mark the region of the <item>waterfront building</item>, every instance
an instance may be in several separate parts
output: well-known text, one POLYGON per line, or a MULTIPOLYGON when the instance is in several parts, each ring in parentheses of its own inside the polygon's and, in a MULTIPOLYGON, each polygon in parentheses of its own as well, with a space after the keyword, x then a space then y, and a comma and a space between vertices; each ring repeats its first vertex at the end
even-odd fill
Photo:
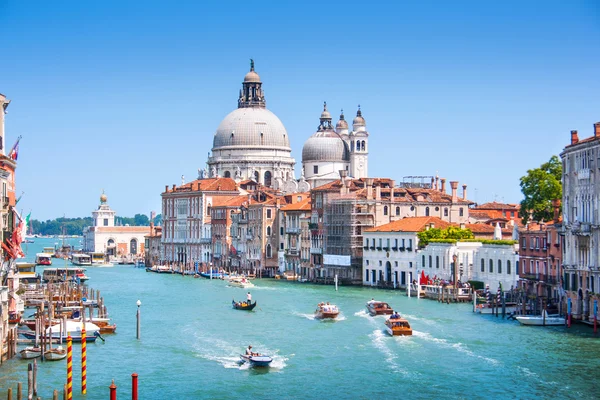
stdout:
POLYGON ((150 230, 149 234, 145 236, 145 254, 144 261, 146 267, 151 267, 155 265, 159 265, 161 260, 161 248, 162 226, 155 226, 153 221, 150 224, 150 230))
POLYGON ((224 269, 229 270, 235 267, 240 267, 239 263, 234 263, 238 258, 238 251, 234 246, 233 241, 233 237, 237 237, 237 231, 234 236, 233 222, 234 220, 233 216, 240 213, 240 208, 244 205, 248 205, 248 196, 239 195, 230 197, 226 196, 214 197, 211 212, 212 247, 213 266, 218 270, 224 269))
POLYGON ((566 296, 572 300, 572 314, 574 319, 593 320, 593 302, 598 299, 600 290, 600 180, 597 176, 600 172, 600 122, 594 124, 594 135, 588 138, 580 140, 576 130, 571 131, 571 140, 560 155, 563 163, 563 210, 564 256, 563 287, 566 292, 566 296))
POLYGON ((563 258, 562 247, 561 224, 559 218, 560 201, 555 201, 554 221, 547 223, 529 223, 524 230, 519 231, 519 255, 521 268, 519 272, 522 287, 529 296, 535 296, 542 299, 546 302, 557 304, 561 296, 560 284, 562 275, 562 262, 563 258))
POLYGON ((520 204, 510 204, 493 201, 472 207, 469 212, 469 223, 484 223, 490 225, 494 225, 498 222, 502 228, 505 228, 516 225, 522 228, 523 224, 519 216, 520 204))
POLYGON ((211 230, 211 210, 213 203, 221 197, 231 198, 246 193, 232 178, 205 178, 186 183, 182 182, 181 186, 165 186, 165 191, 161 194, 162 202, 163 227, 161 239, 161 262, 169 265, 178 264, 190 270, 198 262, 200 267, 205 269, 211 266, 213 245, 211 230))
POLYGON ((250 71, 245 75, 238 99, 238 108, 227 115, 219 125, 214 135, 212 151, 207 160, 207 169, 199 171, 199 178, 216 178, 220 177, 231 178, 237 181, 251 179, 260 184, 287 192, 298 192, 298 183, 295 178, 294 168, 295 162, 291 155, 291 148, 288 134, 283 124, 276 115, 266 108, 266 102, 261 80, 254 68, 254 63, 251 59, 250 71))
POLYGON ((309 183, 311 188, 315 188, 336 180, 340 179, 340 171, 345 171, 346 175, 352 178, 366 178, 368 174, 368 139, 369 135, 366 129, 366 123, 359 108, 353 122, 353 128, 350 132, 342 110, 339 120, 334 128, 332 124, 332 118, 325 103, 320 118, 320 122, 316 132, 305 142, 302 152, 303 173, 302 177, 309 183))
POLYGON ((103 192, 100 198, 100 204, 97 209, 92 212, 93 226, 84 228, 83 233, 83 252, 104 253, 109 260, 115 260, 125 257, 139 257, 144 255, 145 237, 149 230, 149 226, 115 226, 115 220, 116 212, 110 208, 107 202, 107 197, 103 192))
POLYGON ((280 251, 283 262, 279 267, 280 272, 292 271, 306 279, 315 278, 309 275, 310 269, 310 233, 309 226, 311 214, 311 209, 309 193, 300 193, 289 196, 292 200, 280 209, 280 235, 283 239, 284 248, 280 251))

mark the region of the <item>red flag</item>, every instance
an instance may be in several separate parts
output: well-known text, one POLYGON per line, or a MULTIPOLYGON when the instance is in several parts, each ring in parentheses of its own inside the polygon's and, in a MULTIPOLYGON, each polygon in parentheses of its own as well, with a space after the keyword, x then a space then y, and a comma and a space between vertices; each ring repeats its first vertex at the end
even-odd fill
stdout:
POLYGON ((421 276, 419 282, 422 285, 426 285, 427 283, 427 278, 423 270, 422 269, 421 276))

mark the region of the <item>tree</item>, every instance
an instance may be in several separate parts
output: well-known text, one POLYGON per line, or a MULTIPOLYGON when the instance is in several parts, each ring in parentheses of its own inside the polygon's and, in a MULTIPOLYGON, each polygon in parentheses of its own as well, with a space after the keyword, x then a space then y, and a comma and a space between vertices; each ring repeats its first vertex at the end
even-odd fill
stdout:
POLYGON ((463 229, 454 226, 450 226, 446 229, 432 228, 417 233, 419 240, 419 247, 425 247, 431 240, 440 239, 458 240, 463 239, 473 239, 474 235, 470 229, 463 229))
POLYGON ((149 219, 146 215, 142 214, 135 214, 134 219, 134 225, 137 226, 148 226, 149 224, 149 219))
POLYGON ((553 219, 553 200, 562 198, 562 164, 558 156, 553 155, 548 162, 544 163, 538 168, 528 170, 526 175, 520 178, 520 184, 524 199, 521 201, 519 215, 525 224, 531 219, 535 221, 549 221, 553 219))

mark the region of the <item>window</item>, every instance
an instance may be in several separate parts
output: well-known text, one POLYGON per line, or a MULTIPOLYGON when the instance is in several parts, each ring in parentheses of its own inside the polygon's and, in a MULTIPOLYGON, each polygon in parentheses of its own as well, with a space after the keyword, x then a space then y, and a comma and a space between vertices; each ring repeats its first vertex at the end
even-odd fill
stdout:
POLYGON ((283 235, 284 234, 284 230, 283 227, 280 227, 280 235, 283 235))
POLYGON ((444 208, 444 216, 447 217, 448 217, 448 208, 444 208))
POLYGON ((382 247, 382 238, 379 238, 378 241, 379 246, 377 247, 382 247))
POLYGON ((461 218, 464 214, 462 206, 460 209, 459 207, 459 216, 461 216, 461 218))
POLYGON ((491 258, 489 261, 489 272, 492 273, 493 273, 493 261, 491 258))
POLYGON ((266 233, 267 231, 267 236, 271 236, 271 227, 269 226, 267 226, 266 233))
POLYGON ((284 243, 280 243, 280 250, 284 250, 284 243))
POLYGON ((267 244, 266 249, 266 254, 267 258, 271 258, 272 256, 272 252, 271 245, 269 244, 267 244))
POLYGON ((522 240, 522 247, 525 249, 527 245, 527 242, 526 237, 523 237, 522 240))
POLYGON ((425 216, 429 216, 430 215, 430 211, 429 207, 426 207, 425 210, 425 216))
POLYGON ((498 260, 497 269, 497 273, 500 274, 502 273, 502 264, 501 260, 498 260))
POLYGON ((422 258, 422 267, 424 268, 426 266, 425 261, 425 255, 423 255, 422 258))
POLYGON ((384 215, 387 216, 388 214, 388 206, 384 206, 383 211, 384 215))
POLYGON ((398 216, 400 215, 400 207, 396 207, 395 211, 395 215, 398 216))
POLYGON ((369 266, 369 260, 366 260, 366 265, 369 266))
POLYGON ((511 265, 510 260, 507 260, 507 274, 510 275, 511 273, 511 265))
POLYGON ((436 268, 440 269, 439 268, 439 256, 436 256, 436 268))
POLYGON ((270 219, 272 214, 271 211, 272 211, 271 209, 267 209, 266 212, 266 218, 270 219))
POLYGON ((485 262, 483 258, 481 260, 481 272, 484 272, 485 270, 485 262))
POLYGON ((226 178, 230 178, 231 176, 230 171, 225 171, 224 176, 226 178))
POLYGON ((108 220, 106 217, 103 221, 103 225, 106 226, 108 226, 108 220))
POLYGON ((367 268, 365 271, 365 281, 368 282, 369 282, 369 271, 367 268))
MULTIPOLYGON (((382 266, 382 262, 380 259, 379 264, 379 266, 382 266)), ((380 270, 380 272, 381 272, 381 271, 380 270)))
POLYGON ((314 166, 313 167, 313 172, 314 174, 318 174, 318 166, 316 165, 314 166))
POLYGON ((409 263, 409 268, 412 268, 413 265, 412 264, 414 263, 410 262, 409 263))
POLYGON ((429 259, 429 268, 432 268, 432 257, 430 254, 429 259))

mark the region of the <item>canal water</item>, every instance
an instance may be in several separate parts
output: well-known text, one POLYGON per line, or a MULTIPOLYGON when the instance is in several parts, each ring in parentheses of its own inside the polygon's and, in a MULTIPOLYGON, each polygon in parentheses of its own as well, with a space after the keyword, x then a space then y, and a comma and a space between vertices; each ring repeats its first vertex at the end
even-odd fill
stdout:
MULTIPOLYGON (((596 374, 600 365, 600 342, 589 327, 577 325, 569 329, 562 327, 524 327, 513 321, 473 314, 470 304, 441 304, 430 300, 410 298, 399 292, 363 288, 322 286, 264 279, 255 281, 256 287, 249 290, 258 304, 254 312, 232 310, 231 300, 245 300, 247 290, 228 287, 224 281, 152 273, 130 266, 88 268, 89 286, 101 291, 111 317, 118 327, 115 335, 105 335, 106 341, 87 345, 87 397, 80 396, 80 345, 74 345, 74 398, 107 399, 112 379, 118 387, 118 398, 131 398, 131 373, 138 372, 140 399, 321 398, 378 399, 409 397, 413 399, 492 397, 499 398, 597 398, 596 374), (412 337, 389 337, 384 332, 384 317, 369 317, 364 304, 373 297, 389 303, 411 322, 414 333, 412 337), (255 369, 238 365, 239 356, 250 343, 255 350, 274 356, 270 369, 255 369), (341 317, 335 322, 313 320, 316 303, 328 300, 341 308, 341 317), (136 300, 141 300, 141 340, 136 340, 136 300)), ((51 398, 52 389, 61 389, 66 380, 66 362, 43 362, 39 367, 39 393, 44 398, 51 398)), ((0 366, 0 396, 5 396, 6 388, 26 381, 27 361, 16 358, 0 366)), ((57 239, 37 239, 30 249, 52 244, 57 239)))

